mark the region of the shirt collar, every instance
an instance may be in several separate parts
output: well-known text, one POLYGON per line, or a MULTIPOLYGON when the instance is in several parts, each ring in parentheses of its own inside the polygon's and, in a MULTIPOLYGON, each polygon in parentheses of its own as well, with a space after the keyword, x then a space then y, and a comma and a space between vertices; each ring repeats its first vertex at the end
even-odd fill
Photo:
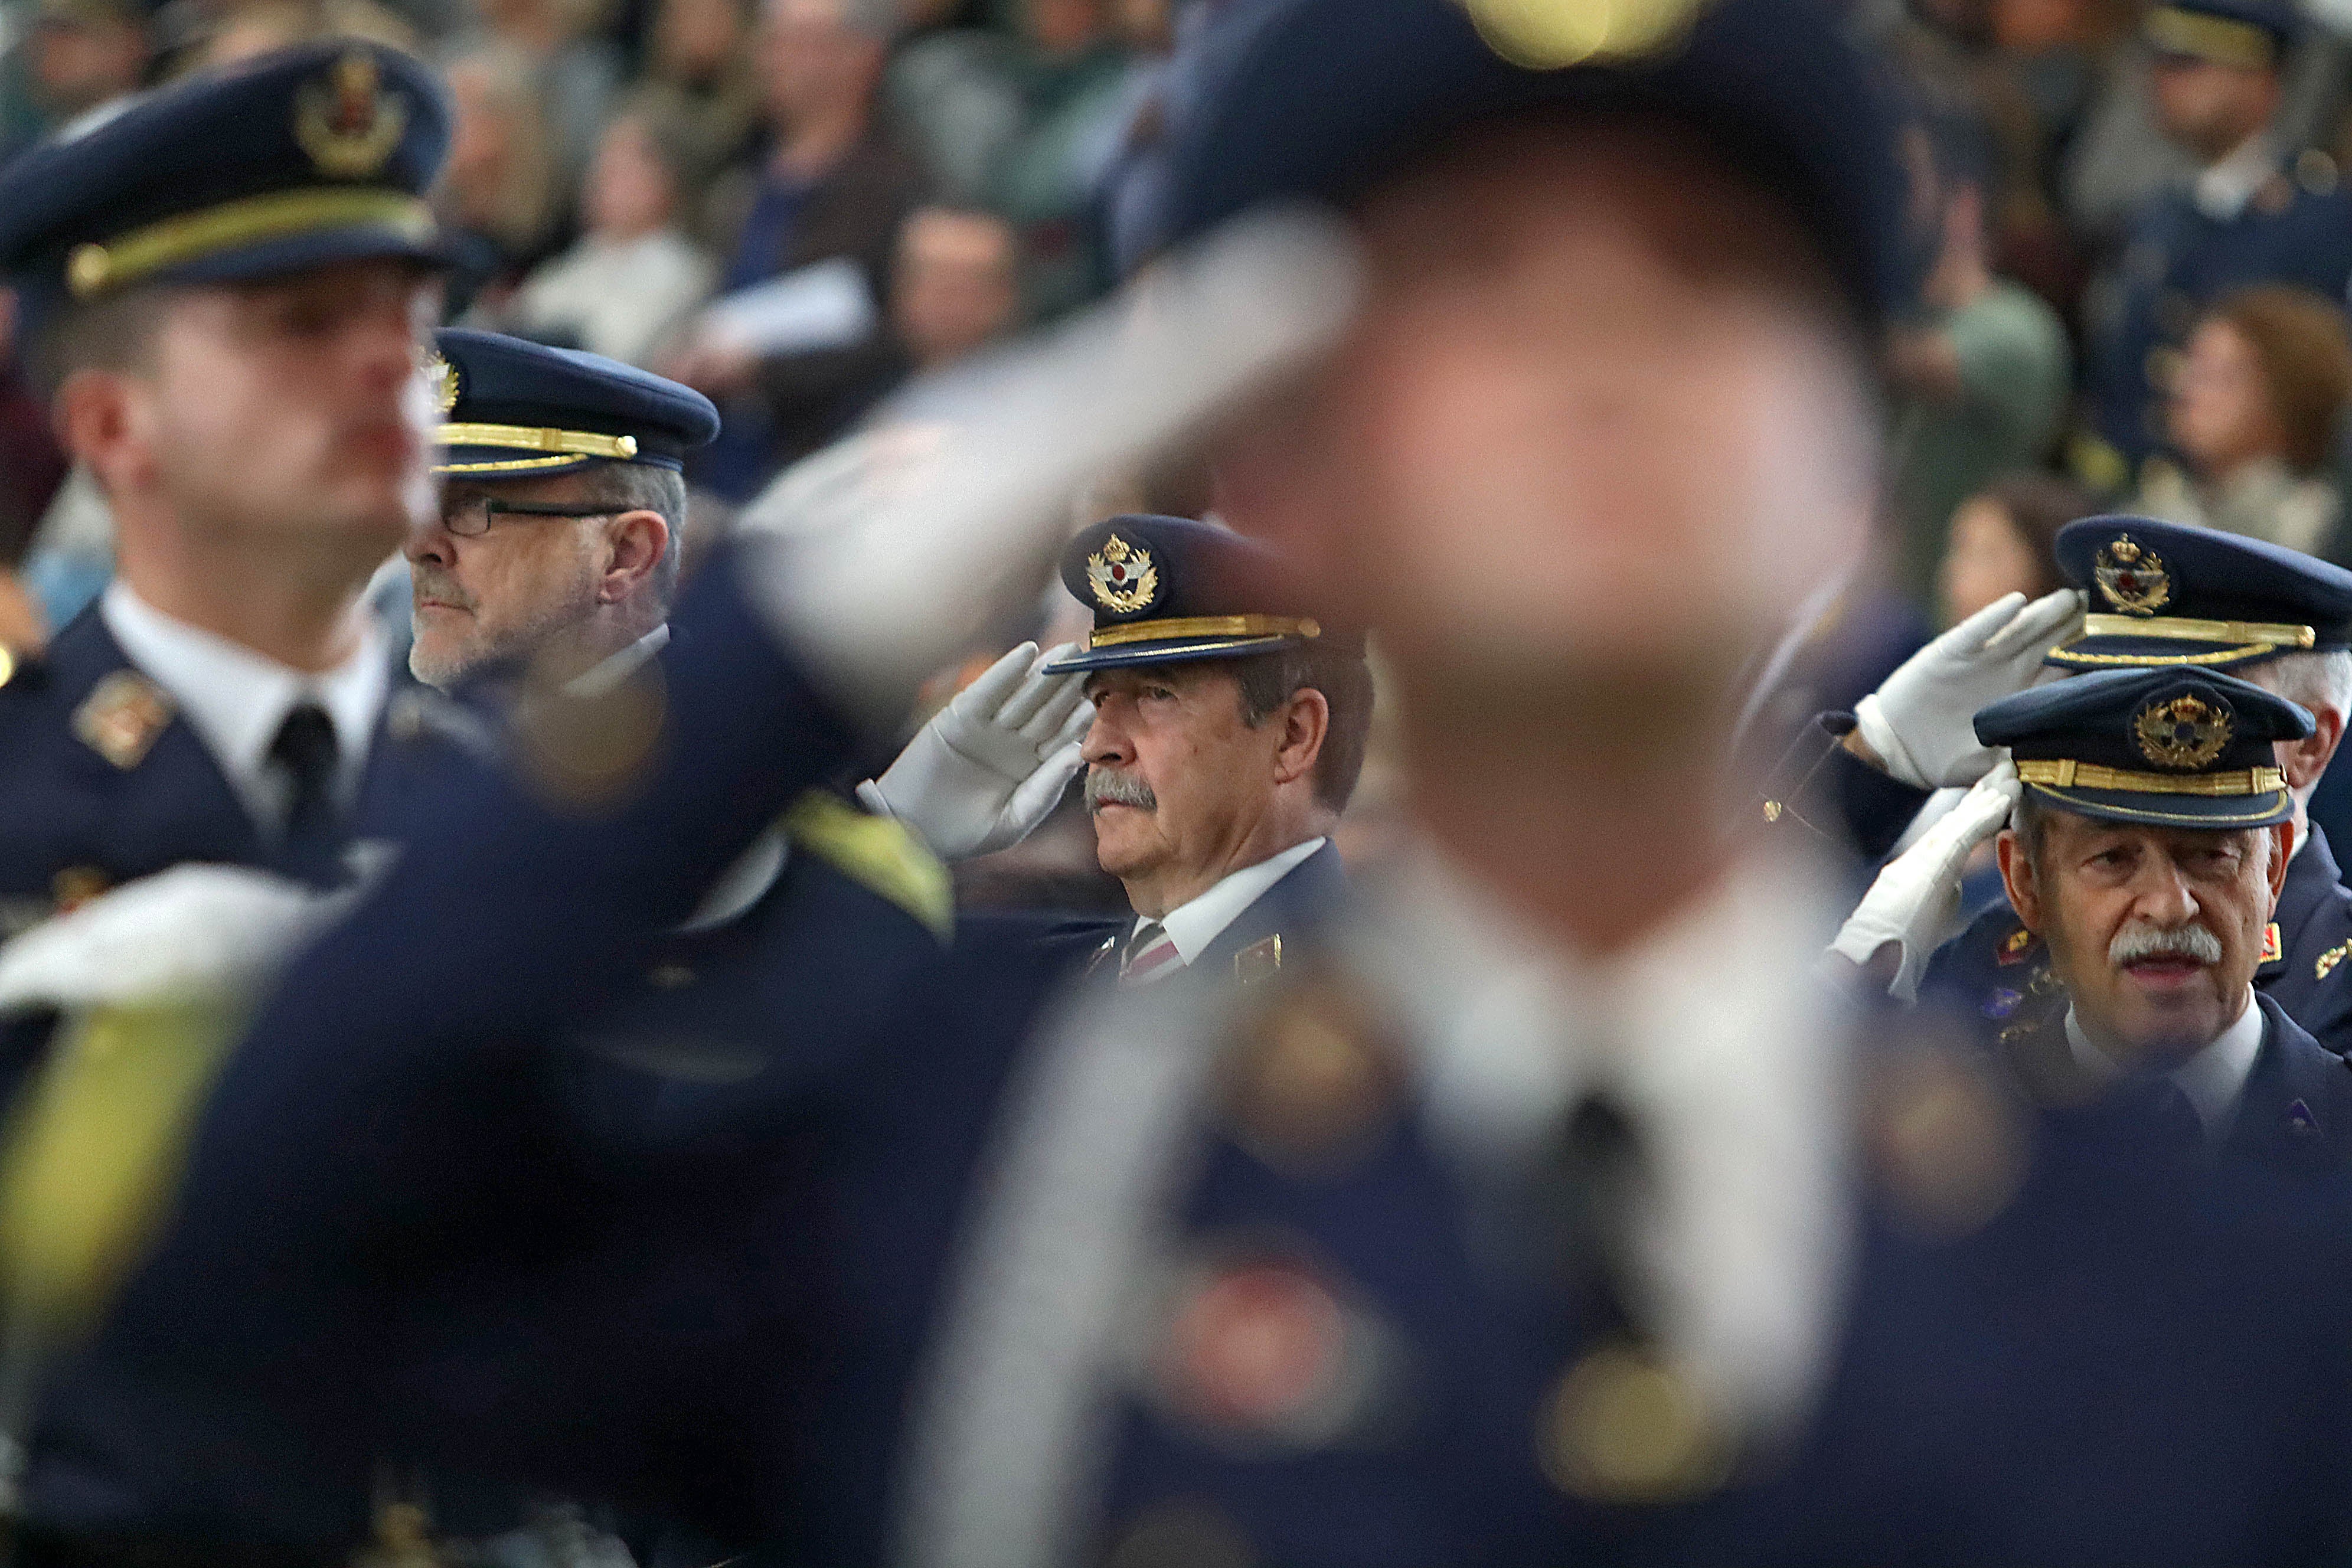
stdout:
POLYGON ((2239 216, 2263 184, 2277 172, 2277 159, 2267 134, 2256 134, 2222 159, 2200 171, 2192 184, 2190 197, 2201 215, 2214 221, 2231 221, 2239 216))
POLYGON ((383 639, 372 618, 363 617, 359 648, 341 666, 315 674, 295 670, 231 640, 182 621, 151 605, 118 577, 100 597, 100 618, 131 663, 166 690, 256 820, 273 824, 284 812, 278 782, 268 770, 268 751, 289 711, 300 700, 317 701, 333 724, 339 748, 338 789, 347 799, 355 791, 390 685, 389 659, 383 639))
MULTIPOLYGON (((1319 836, 1249 867, 1232 872, 1202 893, 1162 917, 1160 922, 1173 942, 1182 963, 1189 966, 1236 918, 1291 870, 1319 850, 1328 840, 1319 836)), ((1139 930, 1145 917, 1139 917, 1136 923, 1139 930)))
MULTIPOLYGON (((2182 1091, 2196 1111, 2209 1142, 2217 1142, 2226 1135, 2261 1048, 2265 1025, 2250 987, 2242 1014, 2218 1038, 2167 1075, 2182 1091)), ((2096 1079, 2110 1081, 2122 1076, 2121 1069, 2086 1037, 2071 1005, 2065 1018, 2065 1034, 2075 1060, 2096 1079)))
POLYGON ((565 683, 564 690, 571 696, 591 698, 604 695, 652 659, 669 642, 672 634, 669 626, 665 622, 565 683))

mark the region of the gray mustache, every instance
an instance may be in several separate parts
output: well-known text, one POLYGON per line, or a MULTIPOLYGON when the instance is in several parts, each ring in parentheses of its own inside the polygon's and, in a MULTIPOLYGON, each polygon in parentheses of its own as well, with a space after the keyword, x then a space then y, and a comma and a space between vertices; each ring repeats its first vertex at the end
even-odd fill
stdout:
POLYGON ((2220 942, 2211 932, 2200 925, 2192 923, 2168 930, 2141 925, 2127 927, 2111 942, 2108 955, 2111 965, 2117 967, 2144 959, 2157 957, 2184 957, 2207 964, 2219 964, 2223 954, 2220 942))
POLYGON ((1148 811, 1157 811, 1156 794, 1139 775, 1093 767, 1086 775, 1084 786, 1085 802, 1090 816, 1105 805, 1121 805, 1148 811))

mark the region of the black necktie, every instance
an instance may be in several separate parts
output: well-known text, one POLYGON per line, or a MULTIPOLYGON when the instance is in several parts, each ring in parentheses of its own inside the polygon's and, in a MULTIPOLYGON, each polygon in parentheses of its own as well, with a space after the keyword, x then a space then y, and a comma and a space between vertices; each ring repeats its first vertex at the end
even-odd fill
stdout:
POLYGON ((2186 1092, 2168 1077, 2156 1077, 2126 1085, 2117 1096, 2117 1103, 2159 1147, 2177 1155, 2192 1156, 2204 1151, 2205 1140, 2202 1120, 2186 1092))
POLYGON ((269 762, 283 769, 291 785, 283 842, 289 861, 299 873, 318 879, 333 876, 340 856, 340 822, 333 792, 340 748, 332 722, 322 708, 306 700, 289 710, 268 751, 269 762))

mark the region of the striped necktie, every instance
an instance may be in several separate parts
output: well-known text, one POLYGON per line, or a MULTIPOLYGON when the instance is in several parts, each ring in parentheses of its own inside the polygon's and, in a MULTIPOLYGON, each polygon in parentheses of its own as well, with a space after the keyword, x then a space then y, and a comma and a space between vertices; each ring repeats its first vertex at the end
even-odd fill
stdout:
POLYGON ((1159 921, 1146 919, 1136 928, 1122 951, 1118 981, 1121 988, 1134 988, 1164 977, 1181 966, 1181 955, 1172 938, 1159 921))

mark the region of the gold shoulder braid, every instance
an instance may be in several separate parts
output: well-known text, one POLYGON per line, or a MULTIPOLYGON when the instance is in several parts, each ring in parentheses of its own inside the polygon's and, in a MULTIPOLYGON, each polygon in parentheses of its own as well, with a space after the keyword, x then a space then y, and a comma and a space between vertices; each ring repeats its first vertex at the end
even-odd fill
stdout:
POLYGON ((866 816, 829 795, 814 790, 801 797, 784 816, 784 826, 791 841, 906 911, 945 943, 953 938, 954 902, 951 880, 946 868, 906 826, 893 819, 866 816))

